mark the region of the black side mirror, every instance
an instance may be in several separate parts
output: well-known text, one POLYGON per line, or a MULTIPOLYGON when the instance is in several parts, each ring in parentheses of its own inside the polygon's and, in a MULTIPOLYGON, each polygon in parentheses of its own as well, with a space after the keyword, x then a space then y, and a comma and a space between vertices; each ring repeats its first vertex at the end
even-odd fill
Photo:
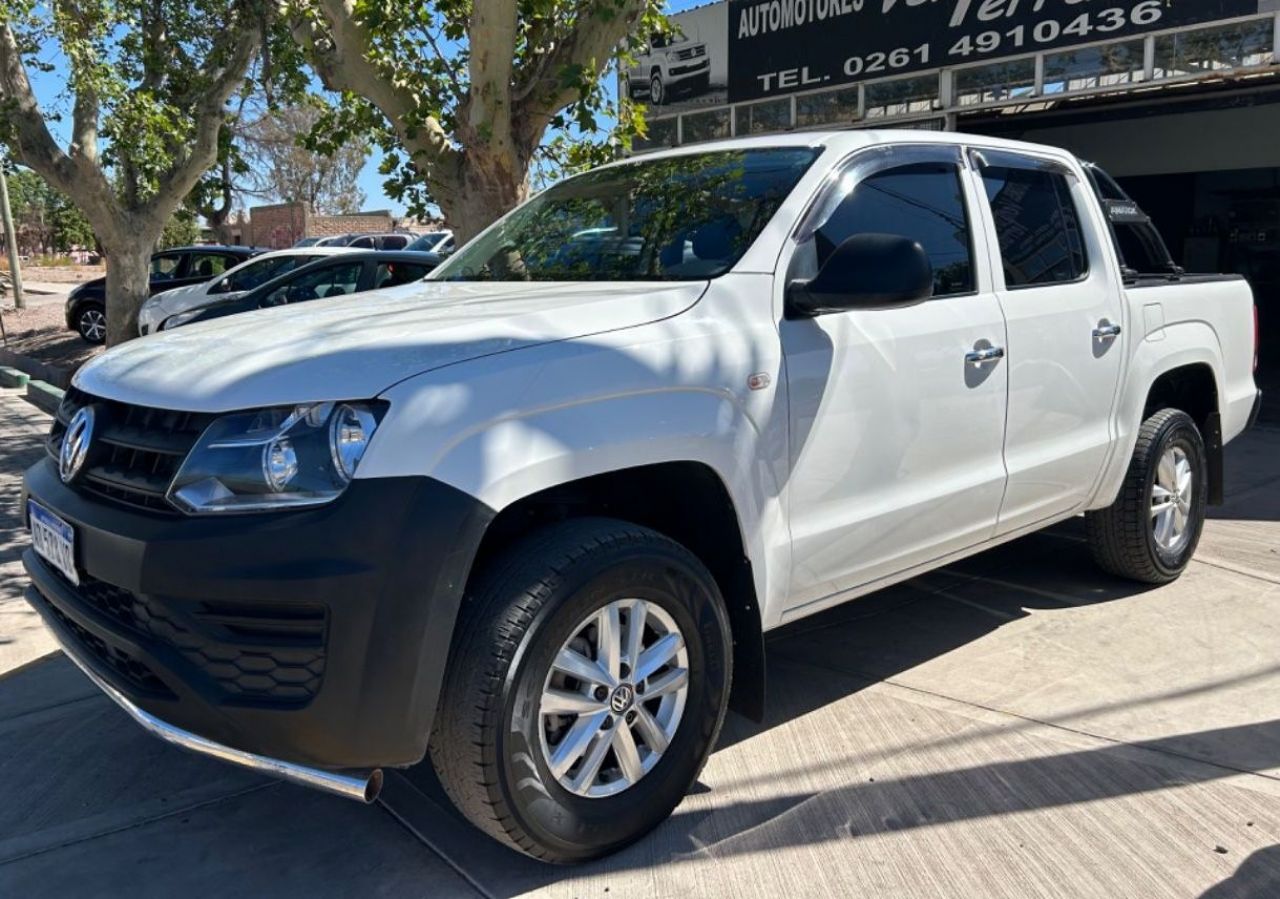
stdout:
POLYGON ((851 236, 837 247, 814 279, 793 281, 787 287, 786 314, 788 318, 805 318, 854 309, 881 308, 910 305, 929 299, 933 295, 934 280, 932 264, 918 241, 898 235, 868 233, 851 236))

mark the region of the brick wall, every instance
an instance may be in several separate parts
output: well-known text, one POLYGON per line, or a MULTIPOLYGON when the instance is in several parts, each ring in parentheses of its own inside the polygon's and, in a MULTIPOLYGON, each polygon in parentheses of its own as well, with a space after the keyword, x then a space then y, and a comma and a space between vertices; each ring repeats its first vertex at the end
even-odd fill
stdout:
POLYGON ((312 215, 303 203, 294 203, 253 207, 249 211, 249 222, 246 229, 249 245, 274 249, 288 248, 303 237, 326 237, 349 233, 380 232, 394 230, 394 221, 389 211, 383 210, 344 215, 312 215))
POLYGON ((349 233, 380 232, 393 230, 394 224, 390 212, 385 210, 344 215, 314 215, 310 217, 306 236, 326 237, 349 233))
POLYGON ((308 235, 311 216, 303 203, 294 203, 254 207, 250 210, 247 243, 252 246, 280 249, 290 247, 298 240, 308 235))

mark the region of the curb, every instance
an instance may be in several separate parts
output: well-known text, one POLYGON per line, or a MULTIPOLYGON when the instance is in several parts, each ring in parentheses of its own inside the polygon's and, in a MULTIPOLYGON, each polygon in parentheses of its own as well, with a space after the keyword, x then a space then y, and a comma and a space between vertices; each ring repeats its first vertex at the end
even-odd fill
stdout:
POLYGON ((6 348, 0 348, 0 366, 11 367, 27 374, 30 379, 37 379, 61 388, 65 388, 70 385, 73 372, 62 367, 40 362, 6 348))
POLYGON ((60 388, 39 380, 29 380, 26 385, 25 399, 48 414, 55 415, 63 399, 64 391, 60 388))
POLYGON ((28 374, 15 368, 4 366, 0 366, 0 387, 11 388, 24 388, 30 379, 28 374))

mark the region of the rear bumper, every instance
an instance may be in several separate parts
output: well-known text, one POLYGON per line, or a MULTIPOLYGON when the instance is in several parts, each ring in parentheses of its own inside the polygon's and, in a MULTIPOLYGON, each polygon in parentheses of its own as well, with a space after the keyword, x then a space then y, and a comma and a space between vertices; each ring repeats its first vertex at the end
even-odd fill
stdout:
POLYGON ((50 459, 27 471, 24 492, 73 526, 79 588, 29 550, 23 556, 33 587, 27 597, 79 663, 135 707, 165 724, 238 751, 323 769, 362 769, 413 764, 424 756, 465 578, 492 511, 454 488, 426 478, 358 479, 334 504, 298 512, 218 518, 188 518, 136 511, 85 496, 62 484, 50 459))

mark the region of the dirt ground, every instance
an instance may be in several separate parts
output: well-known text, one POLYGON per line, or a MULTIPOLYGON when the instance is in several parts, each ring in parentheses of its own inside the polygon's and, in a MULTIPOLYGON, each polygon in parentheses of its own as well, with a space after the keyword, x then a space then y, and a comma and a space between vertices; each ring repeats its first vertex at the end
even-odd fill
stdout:
MULTIPOLYGON (((101 265, 46 266, 24 265, 21 270, 25 281, 36 281, 45 283, 72 284, 94 279, 105 275, 105 266, 101 265)), ((0 267, 7 270, 7 264, 0 267)))
POLYGON ((73 371, 104 349, 87 343, 76 333, 66 329, 62 303, 44 303, 17 311, 11 304, 0 306, 0 317, 7 337, 6 348, 44 363, 60 366, 73 371))

